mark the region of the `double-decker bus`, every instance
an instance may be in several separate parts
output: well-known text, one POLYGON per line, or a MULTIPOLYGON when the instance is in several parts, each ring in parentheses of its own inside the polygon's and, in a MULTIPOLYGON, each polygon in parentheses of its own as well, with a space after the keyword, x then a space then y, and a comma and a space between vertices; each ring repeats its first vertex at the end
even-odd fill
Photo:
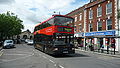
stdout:
POLYGON ((37 50, 38 49, 43 52, 50 54, 74 54, 75 52, 74 43, 73 45, 74 40, 73 42, 74 38, 74 26, 73 21, 75 20, 71 17, 62 15, 53 15, 52 17, 43 22, 42 22, 35 26, 34 33, 34 46, 37 50))

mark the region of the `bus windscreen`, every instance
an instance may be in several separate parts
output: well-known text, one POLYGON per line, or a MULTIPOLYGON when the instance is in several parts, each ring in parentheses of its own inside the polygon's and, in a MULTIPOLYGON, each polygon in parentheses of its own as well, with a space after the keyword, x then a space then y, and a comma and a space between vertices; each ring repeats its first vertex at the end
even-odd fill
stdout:
POLYGON ((55 25, 65 26, 69 26, 69 24, 73 22, 73 19, 72 18, 62 17, 57 16, 56 18, 55 16, 55 25))

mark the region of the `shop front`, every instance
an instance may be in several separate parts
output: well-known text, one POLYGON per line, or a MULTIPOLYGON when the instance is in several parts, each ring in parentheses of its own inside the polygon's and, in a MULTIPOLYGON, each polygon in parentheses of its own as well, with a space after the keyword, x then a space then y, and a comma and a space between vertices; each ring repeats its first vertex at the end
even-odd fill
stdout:
POLYGON ((76 42, 78 47, 83 47, 84 45, 84 33, 77 33, 73 36, 75 37, 75 42, 76 42))
POLYGON ((118 43, 117 45, 118 40, 117 42, 118 38, 116 38, 116 31, 114 30, 111 31, 105 31, 95 32, 91 32, 85 33, 86 41, 87 46, 93 46, 95 50, 99 50, 98 51, 102 49, 107 50, 108 50, 108 47, 110 50, 114 50, 114 47, 117 52, 118 50, 118 43))

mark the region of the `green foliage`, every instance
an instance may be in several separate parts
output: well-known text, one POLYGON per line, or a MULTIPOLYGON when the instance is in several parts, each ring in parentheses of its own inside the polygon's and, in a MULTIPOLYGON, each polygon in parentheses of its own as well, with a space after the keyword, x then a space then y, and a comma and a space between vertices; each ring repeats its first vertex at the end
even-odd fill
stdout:
POLYGON ((0 39, 7 38, 5 37, 10 37, 14 35, 17 35, 21 33, 21 29, 25 28, 24 27, 22 23, 23 21, 18 18, 17 15, 16 15, 13 13, 8 12, 6 13, 0 14, 0 39))

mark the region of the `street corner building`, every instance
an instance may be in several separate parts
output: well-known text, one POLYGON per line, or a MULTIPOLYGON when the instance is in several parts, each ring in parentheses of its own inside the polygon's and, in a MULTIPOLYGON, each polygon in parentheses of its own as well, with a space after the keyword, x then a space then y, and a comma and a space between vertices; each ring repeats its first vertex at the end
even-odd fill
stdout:
POLYGON ((75 32, 74 36, 76 39, 76 43, 77 41, 79 45, 80 43, 80 46, 86 47, 88 43, 89 44, 90 44, 94 45, 94 49, 98 49, 102 47, 106 50, 109 45, 109 49, 110 47, 112 51, 114 47, 115 49, 115 51, 119 51, 120 53, 120 32, 119 30, 120 26, 120 22, 117 16, 118 14, 118 9, 120 9, 120 1, 118 0, 90 0, 90 2, 77 9, 74 10, 67 14, 65 14, 74 18, 74 34, 75 32))

